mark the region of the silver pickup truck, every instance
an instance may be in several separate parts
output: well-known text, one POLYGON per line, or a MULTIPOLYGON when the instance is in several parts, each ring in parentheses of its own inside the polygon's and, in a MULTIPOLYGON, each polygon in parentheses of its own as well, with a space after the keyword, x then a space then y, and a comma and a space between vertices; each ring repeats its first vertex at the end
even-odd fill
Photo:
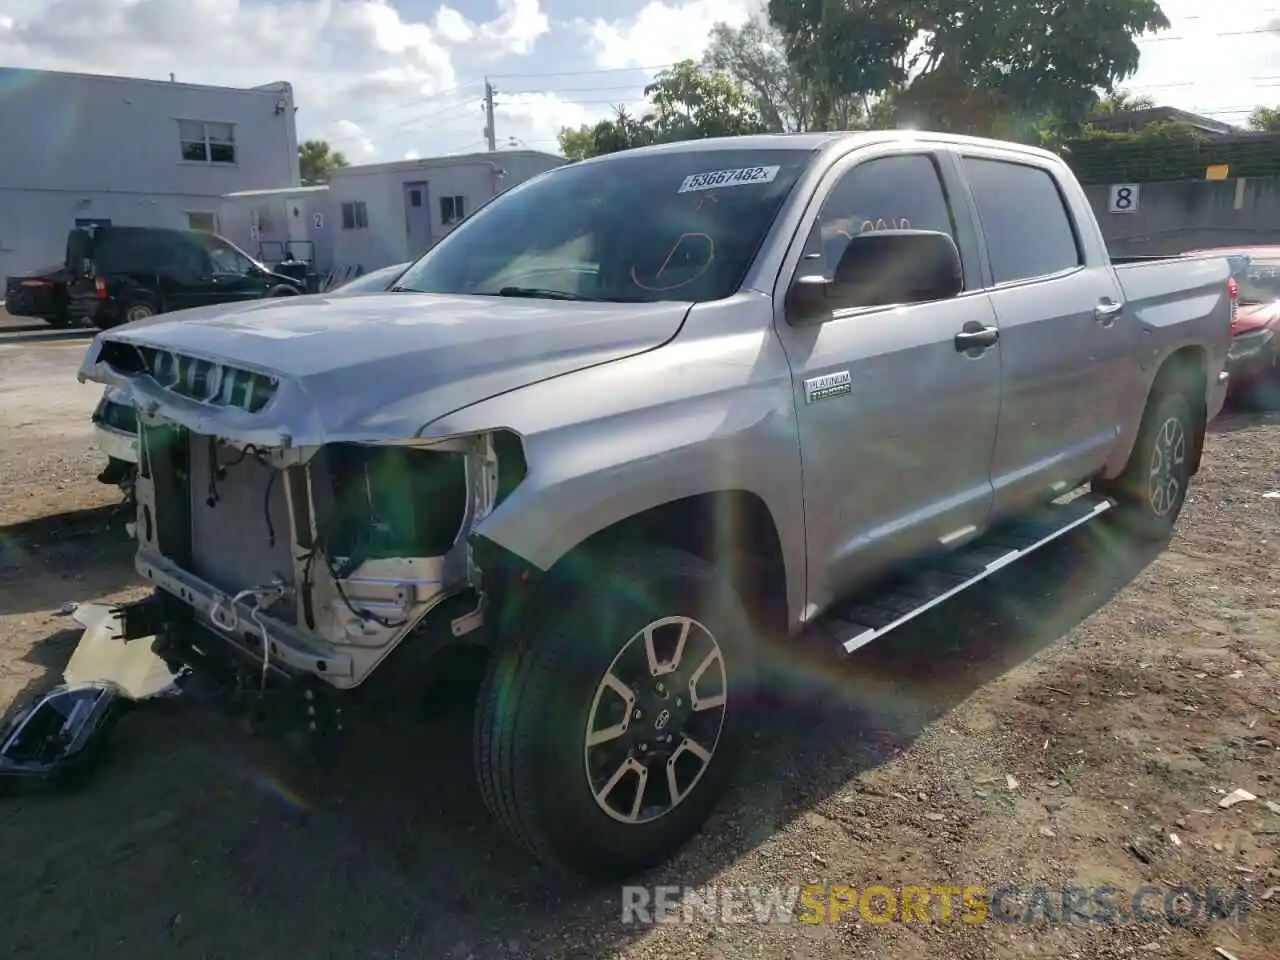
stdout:
POLYGON ((1168 537, 1199 464, 1207 423, 1222 407, 1232 305, 1226 259, 1185 259, 1112 266, 1082 188, 1055 154, 1006 143, 924 133, 869 132, 714 139, 644 148, 565 166, 521 184, 484 206, 409 269, 390 292, 351 297, 268 300, 192 311, 98 334, 79 376, 130 390, 138 406, 137 568, 158 590, 121 614, 126 637, 148 637, 167 662, 277 704, 317 738, 332 734, 363 690, 424 691, 435 658, 463 646, 489 655, 476 709, 474 760, 492 814, 537 857, 590 875, 628 875, 668 858, 701 827, 726 784, 770 661, 812 638, 845 655, 1106 512, 1135 537, 1168 537))

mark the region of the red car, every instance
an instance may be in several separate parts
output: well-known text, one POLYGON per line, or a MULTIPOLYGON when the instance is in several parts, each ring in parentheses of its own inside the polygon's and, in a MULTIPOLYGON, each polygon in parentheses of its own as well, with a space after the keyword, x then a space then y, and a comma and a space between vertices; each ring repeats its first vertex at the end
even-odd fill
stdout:
POLYGON ((1233 278, 1238 290, 1238 305, 1232 320, 1232 343, 1228 354, 1229 396, 1231 400, 1272 409, 1280 409, 1280 246, 1256 246, 1224 249, 1190 251, 1187 255, 1229 256, 1235 267, 1233 278))

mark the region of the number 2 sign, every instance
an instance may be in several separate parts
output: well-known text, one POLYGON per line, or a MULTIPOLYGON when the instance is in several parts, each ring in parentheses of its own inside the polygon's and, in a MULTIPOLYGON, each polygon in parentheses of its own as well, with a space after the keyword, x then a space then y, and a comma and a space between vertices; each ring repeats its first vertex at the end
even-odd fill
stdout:
POLYGON ((1139 184, 1114 184, 1109 187, 1109 212, 1113 214, 1124 214, 1137 212, 1139 204, 1139 184))

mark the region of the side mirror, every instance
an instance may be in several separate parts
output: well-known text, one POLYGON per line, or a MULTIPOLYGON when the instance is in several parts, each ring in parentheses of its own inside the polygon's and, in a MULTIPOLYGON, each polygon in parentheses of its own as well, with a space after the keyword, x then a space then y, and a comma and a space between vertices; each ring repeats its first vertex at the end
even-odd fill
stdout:
POLYGON ((786 314, 788 321, 794 325, 802 325, 823 320, 829 318, 833 306, 828 300, 828 293, 831 285, 822 275, 802 275, 795 278, 787 293, 786 314))
POLYGON ((811 292, 799 293, 799 288, 819 285, 820 278, 798 277, 789 292, 788 319, 798 324, 820 322, 829 318, 833 310, 854 308, 913 304, 953 298, 963 291, 963 270, 958 249, 950 236, 942 232, 921 230, 886 230, 861 234, 848 241, 830 282, 822 281, 821 301, 811 292))

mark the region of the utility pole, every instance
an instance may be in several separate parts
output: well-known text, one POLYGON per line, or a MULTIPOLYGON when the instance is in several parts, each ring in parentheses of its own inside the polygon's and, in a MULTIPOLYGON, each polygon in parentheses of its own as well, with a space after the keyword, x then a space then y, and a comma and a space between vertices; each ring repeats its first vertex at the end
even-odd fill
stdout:
POLYGON ((484 132, 487 142, 488 152, 496 152, 496 136, 494 120, 494 95, 496 91, 486 77, 485 84, 485 94, 484 107, 486 119, 486 124, 484 132))

